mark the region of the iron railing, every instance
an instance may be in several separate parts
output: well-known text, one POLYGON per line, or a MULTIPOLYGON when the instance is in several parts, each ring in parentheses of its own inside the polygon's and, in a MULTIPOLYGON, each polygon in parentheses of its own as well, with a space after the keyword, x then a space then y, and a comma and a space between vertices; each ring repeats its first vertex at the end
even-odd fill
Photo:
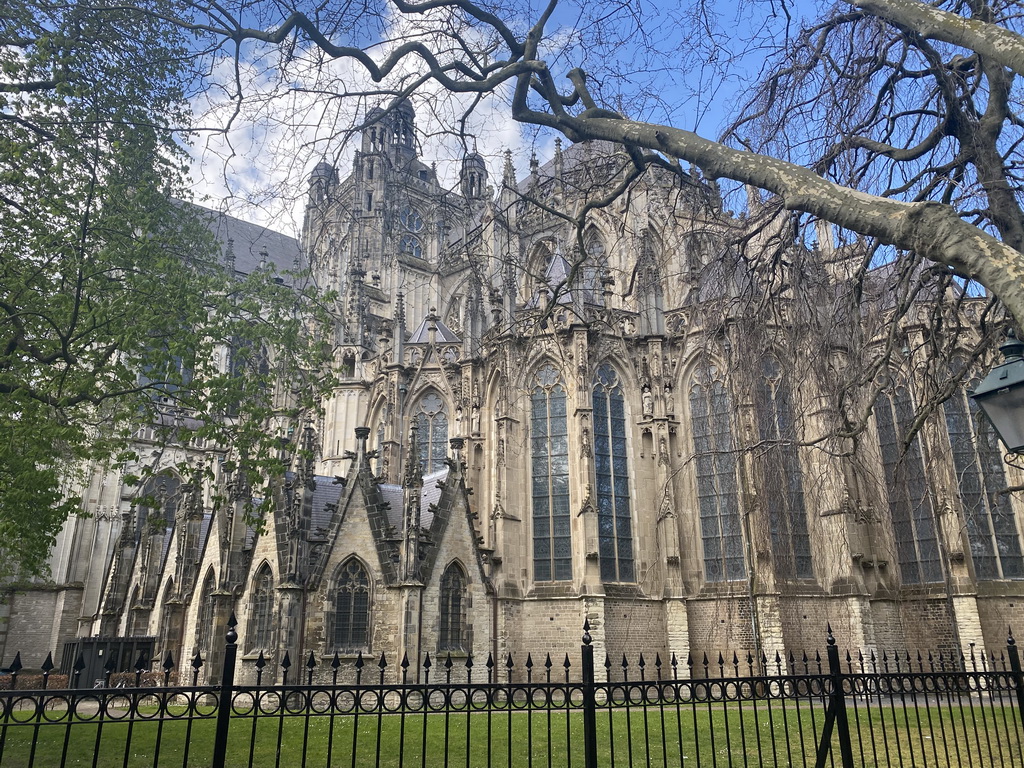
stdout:
POLYGON ((167 657, 155 682, 144 655, 125 679, 107 667, 102 689, 76 688, 84 664, 80 658, 65 689, 48 688, 53 665, 48 659, 33 690, 24 689, 19 657, 9 666, 8 689, 0 691, 0 768, 15 766, 252 766, 428 766, 669 766, 801 766, 1004 766, 1024 766, 1024 683, 1018 650, 1011 634, 1005 650, 963 655, 880 652, 842 656, 829 630, 825 655, 718 655, 716 659, 645 658, 596 661, 589 624, 585 624, 579 665, 547 656, 543 661, 489 658, 485 661, 425 658, 417 671, 406 658, 394 666, 384 657, 319 663, 312 653, 297 676, 287 653, 280 664, 280 683, 264 683, 266 661, 257 660, 255 683, 236 681, 237 637, 232 619, 224 652, 220 686, 197 684, 205 661, 197 655, 186 672, 192 684, 173 685, 174 661, 167 657))

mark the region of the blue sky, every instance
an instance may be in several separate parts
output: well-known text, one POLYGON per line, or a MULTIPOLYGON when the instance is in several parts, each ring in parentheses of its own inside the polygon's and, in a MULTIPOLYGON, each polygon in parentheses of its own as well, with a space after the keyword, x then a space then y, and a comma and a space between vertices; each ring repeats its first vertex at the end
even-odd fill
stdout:
MULTIPOLYGON (((607 104, 632 116, 694 130, 715 138, 764 65, 766 51, 786 33, 787 20, 777 1, 745 0, 707 4, 685 0, 676 3, 620 2, 563 2, 548 27, 543 54, 557 77, 580 65, 589 72, 594 92, 607 104)), ((210 90, 192 103, 202 126, 219 130, 234 116, 230 132, 201 131, 193 149, 193 188, 206 204, 289 233, 298 231, 307 170, 324 157, 346 170, 355 145, 343 145, 342 138, 373 99, 335 99, 323 95, 327 87, 341 82, 349 92, 373 86, 358 68, 346 62, 319 62, 301 43, 290 52, 287 82, 278 79, 281 51, 246 46, 239 69, 247 97, 239 114, 224 90, 210 90)), ((509 115, 507 91, 483 100, 468 123, 480 152, 489 160, 491 176, 500 175, 504 149, 510 149, 519 175, 526 173, 532 152, 543 162, 553 153, 553 137, 513 123, 509 115)), ((441 177, 452 185, 465 144, 447 133, 468 101, 428 88, 416 102, 425 158, 437 161, 441 177)), ((405 39, 417 30, 397 14, 385 18, 374 33, 368 24, 355 24, 348 39, 338 35, 336 41, 366 43, 375 34, 405 39)), ((225 58, 214 70, 213 79, 231 83, 234 64, 225 58)), ((247 22, 267 29, 275 24, 275 5, 263 17, 249 16, 247 22)), ((788 3, 796 29, 798 12, 815 13, 813 2, 788 3)), ((536 14, 536 2, 533 13, 509 20, 520 29, 536 14)))

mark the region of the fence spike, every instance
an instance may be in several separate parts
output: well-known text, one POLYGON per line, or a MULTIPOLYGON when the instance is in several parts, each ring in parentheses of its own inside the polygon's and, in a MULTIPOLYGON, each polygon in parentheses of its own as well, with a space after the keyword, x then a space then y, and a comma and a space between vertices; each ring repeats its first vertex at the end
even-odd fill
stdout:
POLYGON ((84 655, 80 652, 73 666, 73 670, 77 676, 79 674, 85 669, 86 665, 84 658, 84 655))
POLYGON ((626 657, 625 653, 623 653, 621 665, 622 668, 625 669, 629 666, 627 657, 626 657))
POLYGON ((282 660, 280 666, 287 671, 291 667, 292 663, 290 659, 290 655, 288 651, 286 651, 282 660))
POLYGON ((826 641, 829 646, 835 645, 835 638, 831 627, 830 622, 827 622, 827 636, 826 641))
POLYGON ((453 667, 453 663, 450 651, 448 652, 445 664, 444 665, 447 670, 449 670, 453 667))
POLYGON ((172 653, 168 650, 166 654, 165 658, 162 664, 163 669, 169 674, 175 665, 173 659, 172 653))
POLYGON ((361 670, 365 663, 363 657, 361 649, 357 654, 357 658, 355 663, 355 667, 357 670, 361 670))
POLYGON ((232 611, 227 623, 227 631, 225 637, 228 644, 234 645, 238 639, 238 635, 236 628, 238 623, 233 611, 232 611))
POLYGON ((584 633, 582 637, 582 644, 589 646, 592 642, 592 638, 590 634, 590 626, 589 619, 585 619, 584 628, 584 633))
POLYGON ((468 653, 465 665, 466 669, 472 669, 474 665, 472 653, 468 653))
POLYGON ((382 673, 387 666, 386 658, 384 652, 382 652, 380 658, 378 662, 378 666, 382 673))
POLYGON ((44 677, 49 675, 52 670, 55 666, 52 660, 52 652, 48 652, 47 656, 43 663, 41 667, 44 677))
POLYGON ((642 651, 639 656, 638 666, 643 670, 646 666, 645 660, 642 651))
POLYGON ((197 650, 191 662, 191 666, 197 671, 202 667, 204 663, 199 650, 197 650))
POLYGON ((571 666, 571 663, 567 652, 563 662, 563 666, 567 674, 571 666))
POLYGON ((147 655, 144 649, 140 651, 140 652, 134 668, 137 672, 141 672, 145 670, 149 665, 147 655))
POLYGON ((604 666, 606 669, 606 671, 610 671, 612 665, 610 659, 609 655, 606 653, 604 662, 604 666))
POLYGON ((261 672, 266 666, 267 662, 265 658, 264 653, 261 649, 255 664, 256 669, 261 672))
POLYGON ((527 660, 526 661, 525 665, 527 669, 532 669, 534 665, 533 661, 532 660, 532 654, 528 652, 527 660))
POLYGON ((553 662, 551 660, 550 653, 548 653, 545 660, 544 664, 545 668, 549 670, 553 666, 553 662))
POLYGON ((660 668, 662 666, 662 662, 660 658, 660 653, 656 652, 656 656, 655 665, 656 668, 660 668))
POLYGON ((316 667, 316 662, 314 654, 312 650, 311 650, 307 659, 306 667, 311 670, 316 667))
POLYGON ((103 668, 105 672, 108 676, 116 671, 117 661, 114 654, 109 654, 106 662, 103 668))
POLYGON ((336 651, 331 662, 331 666, 333 670, 337 670, 340 667, 341 663, 338 652, 336 651))
POLYGON ((407 670, 410 665, 407 651, 403 655, 402 662, 401 660, 400 665, 403 670, 407 670))
POLYGON ((19 671, 23 668, 23 665, 20 656, 20 651, 15 653, 16 654, 13 660, 9 666, 9 669, 13 675, 17 675, 19 671))
POLYGON ((428 671, 433 665, 429 652, 427 652, 425 659, 422 666, 428 671))
POLYGON ((1015 641, 1012 630, 1012 627, 1008 626, 1008 630, 1007 645, 1010 646, 1015 645, 1015 641))
POLYGON ((506 668, 511 669, 514 667, 514 663, 511 652, 507 656, 505 664, 506 668))

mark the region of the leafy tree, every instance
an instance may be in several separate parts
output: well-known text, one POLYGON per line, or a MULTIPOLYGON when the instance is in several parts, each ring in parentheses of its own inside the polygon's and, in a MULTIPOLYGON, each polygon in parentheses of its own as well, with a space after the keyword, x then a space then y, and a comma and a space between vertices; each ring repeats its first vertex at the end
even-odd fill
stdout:
POLYGON ((275 374, 291 380, 308 372, 319 377, 321 347, 304 343, 303 327, 312 296, 298 274, 283 281, 266 270, 240 280, 223 267, 203 210, 183 202, 189 124, 188 91, 198 54, 181 28, 161 19, 168 12, 185 19, 187 4, 165 0, 119 5, 0 1, 0 380, 0 558, 7 575, 40 573, 60 524, 80 506, 73 493, 76 472, 87 462, 123 462, 128 438, 140 425, 154 424, 165 438, 205 438, 220 446, 244 446, 250 473, 274 471, 280 447, 266 426, 270 418, 313 406, 315 388, 301 387, 284 397, 267 383, 270 375, 238 377, 222 370, 215 353, 229 343, 274 351, 275 374))

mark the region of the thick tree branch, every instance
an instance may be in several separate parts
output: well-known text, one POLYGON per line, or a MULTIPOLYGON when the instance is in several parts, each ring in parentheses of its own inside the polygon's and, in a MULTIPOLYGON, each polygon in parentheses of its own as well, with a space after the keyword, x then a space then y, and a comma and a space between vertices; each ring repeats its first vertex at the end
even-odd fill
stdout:
POLYGON ((958 45, 991 58, 1020 75, 1024 75, 1024 38, 1004 27, 976 19, 969 19, 915 0, 844 0, 862 11, 912 31, 924 38, 958 45))

